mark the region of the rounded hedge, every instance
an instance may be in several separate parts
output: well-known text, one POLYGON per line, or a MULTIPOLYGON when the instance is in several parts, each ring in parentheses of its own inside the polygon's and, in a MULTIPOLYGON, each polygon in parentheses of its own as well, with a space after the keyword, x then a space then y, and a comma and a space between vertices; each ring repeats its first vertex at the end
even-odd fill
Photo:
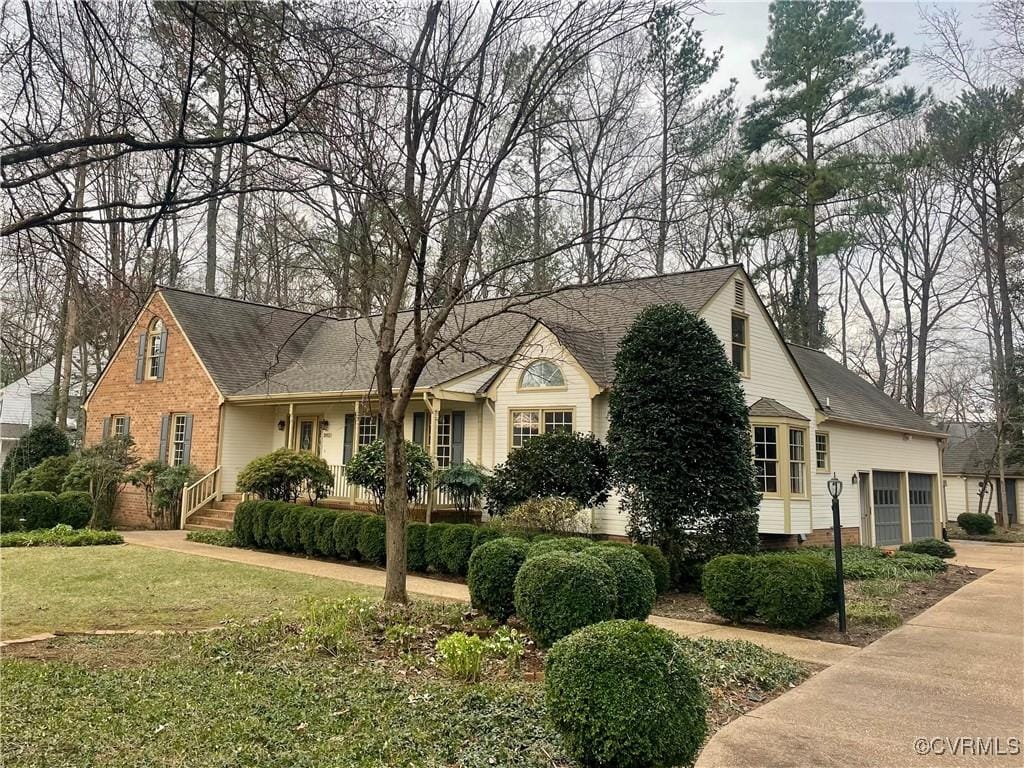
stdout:
POLYGON ((957 524, 962 530, 970 535, 985 535, 993 533, 995 526, 995 519, 985 514, 977 513, 961 513, 957 518, 957 524))
POLYGON ((646 559, 652 571, 655 581, 656 590, 658 594, 662 594, 668 591, 671 583, 670 574, 670 568, 668 560, 658 547, 650 545, 639 544, 634 546, 636 550, 646 559))
POLYGON ((516 577, 514 585, 514 603, 516 615, 520 618, 540 645, 546 647, 579 628, 613 618, 617 602, 616 579, 609 566, 600 560, 582 553, 560 552, 548 552, 525 560, 516 577))
POLYGON ((580 537, 564 537, 548 538, 534 541, 527 554, 528 559, 553 552, 581 552, 595 545, 593 540, 580 537))
POLYGON ((337 556, 343 559, 360 560, 359 542, 362 525, 367 515, 354 512, 342 513, 336 518, 333 529, 334 545, 337 556))
POLYGON ((365 515, 359 533, 358 548, 361 559, 368 562, 383 565, 386 559, 386 526, 385 519, 378 515, 365 515))
POLYGON ((720 556, 713 559, 704 567, 701 582, 703 595, 709 606, 719 615, 733 621, 741 621, 752 616, 755 610, 754 589, 754 580, 755 558, 749 555, 733 554, 720 556))
POLYGON ((476 526, 476 531, 474 536, 473 545, 474 550, 486 542, 502 538, 505 536, 504 532, 498 527, 494 525, 485 525, 476 526))
POLYGON ((815 569, 822 588, 822 602, 818 617, 826 617, 838 611, 838 602, 839 598, 835 564, 833 559, 812 554, 798 554, 792 556, 815 569))
POLYGON ((425 550, 427 535, 429 527, 426 523, 418 522, 410 522, 407 527, 406 541, 407 545, 407 567, 409 571, 418 572, 425 572, 427 567, 425 550))
POLYGON ((705 738, 707 701, 698 676, 679 639, 665 630, 638 621, 614 620, 586 627, 556 642, 547 655, 545 663, 545 702, 553 723, 561 734, 569 754, 584 765, 635 768, 692 764, 705 738))
POLYGON ((904 544, 899 547, 900 551, 910 552, 920 554, 925 554, 945 559, 956 557, 956 551, 949 543, 935 538, 927 538, 913 542, 904 544))
POLYGON ((49 529, 61 522, 57 498, 54 493, 46 491, 30 491, 22 493, 5 494, 0 499, 0 507, 3 511, 3 530, 30 530, 49 529))
POLYGON ((313 535, 314 548, 316 553, 327 557, 333 557, 337 556, 333 532, 335 523, 339 512, 332 510, 323 510, 315 517, 313 535))
POLYGON ((58 508, 58 515, 61 522, 76 529, 81 529, 87 526, 92 516, 94 507, 92 497, 85 491, 66 491, 56 495, 56 501, 58 508))
POLYGON ((770 626, 783 627, 800 627, 809 626, 821 615, 824 595, 819 572, 816 568, 796 557, 763 557, 756 560, 756 566, 753 570, 754 582, 753 596, 756 614, 770 626))
POLYGON ((515 611, 514 593, 516 577, 525 560, 529 544, 525 541, 514 538, 499 538, 483 543, 473 551, 469 563, 467 582, 472 606, 498 621, 506 621, 515 611))
POLYGON ((446 573, 447 571, 442 545, 442 541, 445 531, 452 526, 448 523, 435 523, 430 525, 427 534, 425 546, 425 557, 428 568, 440 573, 446 573))
POLYGON ((609 566, 615 576, 617 600, 615 614, 616 618, 645 620, 650 613, 657 597, 654 576, 645 557, 630 546, 610 545, 598 545, 585 550, 585 555, 599 559, 609 566))
POLYGON ((238 545, 243 547, 254 546, 254 525, 258 501, 248 500, 238 504, 234 512, 232 526, 238 545))
POLYGON ((445 572, 456 575, 464 576, 467 572, 470 558, 473 550, 473 543, 477 528, 474 524, 455 524, 447 527, 442 533, 440 545, 445 572))

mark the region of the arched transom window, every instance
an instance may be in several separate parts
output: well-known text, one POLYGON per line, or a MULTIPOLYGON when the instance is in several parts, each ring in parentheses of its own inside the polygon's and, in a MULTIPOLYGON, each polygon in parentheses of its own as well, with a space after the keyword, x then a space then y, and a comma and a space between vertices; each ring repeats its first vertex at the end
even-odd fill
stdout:
POLYGON ((566 383, 562 372, 558 366, 547 360, 532 362, 523 373, 520 382, 520 387, 525 389, 534 388, 541 388, 564 387, 566 383))
POLYGON ((164 324, 160 318, 154 318, 151 322, 148 329, 146 347, 146 377, 150 379, 161 379, 163 374, 164 346, 166 337, 164 333, 164 324))

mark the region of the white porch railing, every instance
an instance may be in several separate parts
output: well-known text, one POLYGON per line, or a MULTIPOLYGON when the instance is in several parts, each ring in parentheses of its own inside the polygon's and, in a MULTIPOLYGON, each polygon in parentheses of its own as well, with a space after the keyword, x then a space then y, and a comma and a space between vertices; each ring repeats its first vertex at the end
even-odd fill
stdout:
MULTIPOLYGON (((333 477, 333 486, 329 498, 362 503, 373 503, 372 495, 364 488, 349 481, 346 474, 346 467, 342 465, 328 465, 333 477)), ((455 505, 452 495, 447 489, 431 488, 423 487, 411 502, 417 505, 427 506, 430 502, 430 494, 434 493, 433 506, 438 507, 447 507, 455 505)))
POLYGON ((182 492, 181 503, 180 528, 184 529, 188 517, 203 506, 214 499, 218 494, 220 466, 219 466, 192 484, 185 487, 182 492))

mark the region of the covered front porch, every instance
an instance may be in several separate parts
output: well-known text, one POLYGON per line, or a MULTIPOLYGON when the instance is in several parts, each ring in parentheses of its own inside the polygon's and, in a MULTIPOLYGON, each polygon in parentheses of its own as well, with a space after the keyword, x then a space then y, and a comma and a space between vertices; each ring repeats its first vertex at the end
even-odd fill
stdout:
MULTIPOLYGON (((367 490, 349 481, 345 467, 359 449, 375 441, 382 432, 378 404, 360 394, 329 397, 244 399, 224 402, 221 422, 219 490, 220 495, 237 493, 237 476, 249 461, 283 447, 315 453, 327 462, 334 480, 330 494, 324 501, 327 505, 360 509, 371 507, 374 501, 367 490)), ((481 463, 481 412, 484 407, 475 397, 458 393, 418 393, 405 416, 405 438, 422 446, 433 458, 439 470, 466 461, 481 463)), ((441 488, 423 488, 413 501, 417 517, 455 508, 453 498, 441 488)))

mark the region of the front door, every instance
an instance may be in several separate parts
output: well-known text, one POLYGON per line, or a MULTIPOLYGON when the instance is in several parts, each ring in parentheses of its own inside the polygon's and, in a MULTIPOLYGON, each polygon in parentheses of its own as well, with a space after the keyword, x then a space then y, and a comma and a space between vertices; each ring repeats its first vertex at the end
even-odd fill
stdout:
POLYGON ((909 489, 911 532, 911 538, 915 541, 921 539, 934 537, 933 482, 933 476, 924 474, 912 474, 908 475, 909 489))
POLYGON ((298 426, 296 434, 296 448, 301 451, 317 452, 318 446, 318 418, 307 418, 303 417, 298 420, 298 426))
POLYGON ((901 544, 902 539, 899 473, 874 471, 873 476, 873 498, 875 539, 874 544, 878 546, 888 546, 901 544))
POLYGON ((1008 517, 1009 525, 1015 525, 1018 521, 1017 488, 1015 479, 1005 479, 1005 485, 1008 517))

